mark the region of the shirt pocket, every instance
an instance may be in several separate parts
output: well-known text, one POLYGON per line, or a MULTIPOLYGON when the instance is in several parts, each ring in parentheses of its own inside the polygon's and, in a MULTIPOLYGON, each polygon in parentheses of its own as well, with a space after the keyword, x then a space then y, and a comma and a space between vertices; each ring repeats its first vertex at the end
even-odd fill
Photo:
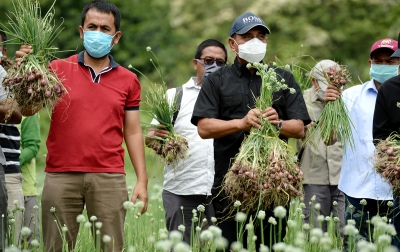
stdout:
POLYGON ((243 118, 244 116, 247 112, 243 107, 243 98, 242 94, 238 93, 240 94, 234 94, 222 97, 222 101, 223 101, 221 111, 222 118, 227 119, 236 119, 243 118))

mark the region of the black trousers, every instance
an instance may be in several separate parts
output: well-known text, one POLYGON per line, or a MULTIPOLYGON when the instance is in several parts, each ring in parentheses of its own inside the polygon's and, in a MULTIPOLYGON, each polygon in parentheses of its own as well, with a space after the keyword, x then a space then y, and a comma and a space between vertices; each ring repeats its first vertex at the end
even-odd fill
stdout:
MULTIPOLYGON (((199 205, 203 205, 205 208, 204 216, 201 216, 199 212, 197 212, 197 216, 200 220, 205 217, 209 225, 213 224, 212 223, 210 218, 215 217, 213 206, 211 203, 212 195, 177 195, 163 189, 162 196, 165 213, 166 223, 166 227, 169 231, 178 230, 178 227, 183 224, 185 226, 184 239, 186 243, 190 244, 190 239, 193 215, 192 210, 197 208, 199 205)), ((193 226, 196 228, 197 224, 193 226)))

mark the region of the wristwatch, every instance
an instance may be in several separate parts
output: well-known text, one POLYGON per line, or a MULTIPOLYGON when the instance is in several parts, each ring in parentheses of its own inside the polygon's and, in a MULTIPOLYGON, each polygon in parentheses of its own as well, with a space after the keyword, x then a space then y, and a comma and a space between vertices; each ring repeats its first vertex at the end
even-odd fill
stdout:
POLYGON ((282 120, 279 120, 278 124, 276 126, 278 131, 280 131, 282 128, 282 120))

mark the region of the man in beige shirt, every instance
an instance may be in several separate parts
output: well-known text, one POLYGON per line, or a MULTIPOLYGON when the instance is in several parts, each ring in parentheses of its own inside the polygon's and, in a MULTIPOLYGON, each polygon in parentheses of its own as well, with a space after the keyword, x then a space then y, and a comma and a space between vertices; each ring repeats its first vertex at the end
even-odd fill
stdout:
MULTIPOLYGON (((306 208, 304 209, 305 221, 310 223, 317 227, 319 226, 318 215, 329 216, 332 212, 334 217, 339 217, 340 221, 340 230, 343 235, 345 200, 343 193, 338 189, 338 185, 340 174, 342 155, 342 147, 339 142, 330 146, 325 145, 317 132, 304 148, 303 142, 307 137, 307 132, 305 138, 297 140, 301 168, 304 174, 304 186, 305 194, 304 201, 306 208), (320 206, 320 210, 314 207, 318 202, 320 206), (311 205, 310 203, 313 196, 315 196, 315 200, 311 205), (314 208, 313 213, 309 210, 314 208)), ((314 124, 317 123, 320 116, 325 105, 323 99, 327 84, 324 71, 331 68, 338 69, 339 65, 330 60, 322 60, 315 65, 311 73, 312 87, 304 91, 303 95, 310 117, 314 124)), ((327 232, 327 222, 323 221, 322 229, 327 232)))

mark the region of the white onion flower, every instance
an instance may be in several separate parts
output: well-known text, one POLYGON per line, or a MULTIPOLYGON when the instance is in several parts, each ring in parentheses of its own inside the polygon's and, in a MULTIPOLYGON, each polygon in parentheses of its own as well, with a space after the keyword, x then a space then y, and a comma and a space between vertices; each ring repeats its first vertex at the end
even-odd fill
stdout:
POLYGON ((86 221, 84 220, 86 220, 84 215, 80 214, 81 215, 78 215, 76 219, 78 223, 82 223, 86 221))
POLYGON ((174 248, 174 252, 187 252, 191 251, 189 246, 188 244, 183 242, 178 242, 180 243, 175 244, 174 248))
POLYGON ((28 227, 22 227, 21 230, 21 235, 25 237, 25 236, 29 236, 32 232, 30 228, 28 227))
POLYGON ((40 244, 38 240, 36 239, 34 239, 30 242, 31 246, 36 247, 38 247, 40 244))
POLYGON ((155 246, 156 250, 160 250, 164 252, 169 252, 171 249, 173 244, 172 243, 170 240, 160 240, 155 243, 155 246))
POLYGON ((218 251, 221 250, 225 250, 227 248, 228 244, 228 240, 226 238, 222 237, 218 237, 216 238, 215 238, 213 242, 215 246, 215 247, 218 251))
POLYGON ((178 226, 178 230, 182 232, 185 232, 185 228, 186 229, 184 225, 182 225, 182 224, 178 226))
POLYGON ((390 235, 386 234, 381 234, 378 238, 378 244, 387 245, 388 245, 391 243, 391 239, 392 240, 390 235))
POLYGON ((261 220, 264 220, 266 215, 265 211, 261 210, 258 212, 257 218, 261 220))
POLYGON ((278 242, 280 243, 277 243, 272 246, 274 251, 278 251, 276 252, 283 251, 281 252, 285 251, 286 247, 286 244, 282 242, 278 242))
POLYGON ((269 217, 268 222, 271 224, 276 225, 277 223, 275 218, 273 217, 269 217))
POLYGON ((103 224, 102 222, 97 222, 96 221, 95 226, 97 229, 101 229, 101 228, 103 224))
POLYGON ((222 231, 219 227, 215 226, 209 226, 208 231, 209 229, 210 233, 211 231, 214 237, 222 237, 222 231))
POLYGON ((358 230, 356 229, 354 225, 346 225, 344 228, 344 234, 349 236, 353 236, 357 234, 358 232, 358 230))
POLYGON ((234 204, 234 207, 237 208, 241 206, 241 202, 237 200, 236 200, 234 204))
POLYGON ((231 245, 231 249, 234 251, 240 251, 243 247, 242 243, 241 243, 237 241, 233 242, 231 245))
POLYGON ((200 239, 203 241, 211 241, 213 239, 213 235, 211 231, 207 230, 204 230, 200 235, 200 239))
POLYGON ((111 242, 111 237, 108 235, 104 235, 102 239, 104 243, 108 243, 111 242))
POLYGON ((285 208, 282 206, 277 206, 274 210, 274 216, 279 218, 280 219, 284 219, 282 218, 286 217, 286 212, 287 212, 285 208))
POLYGON ((84 228, 90 229, 92 227, 92 223, 91 222, 87 222, 84 224, 84 228))
POLYGON ((235 220, 238 222, 242 222, 246 221, 247 216, 246 215, 246 214, 242 212, 238 212, 236 215, 235 220))

